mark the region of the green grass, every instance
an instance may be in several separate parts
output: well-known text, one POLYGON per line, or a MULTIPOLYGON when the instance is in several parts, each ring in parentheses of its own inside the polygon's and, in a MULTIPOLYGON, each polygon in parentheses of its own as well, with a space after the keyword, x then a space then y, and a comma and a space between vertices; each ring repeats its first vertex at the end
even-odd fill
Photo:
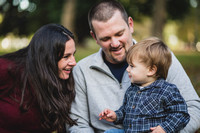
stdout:
POLYGON ((75 56, 77 62, 83 58, 94 53, 98 51, 98 48, 90 48, 82 47, 78 46, 80 47, 76 47, 76 51, 75 56))
POLYGON ((180 52, 176 53, 175 51, 176 58, 177 57, 183 66, 191 81, 199 96, 200 96, 200 53, 198 52, 190 52, 178 53, 180 52))

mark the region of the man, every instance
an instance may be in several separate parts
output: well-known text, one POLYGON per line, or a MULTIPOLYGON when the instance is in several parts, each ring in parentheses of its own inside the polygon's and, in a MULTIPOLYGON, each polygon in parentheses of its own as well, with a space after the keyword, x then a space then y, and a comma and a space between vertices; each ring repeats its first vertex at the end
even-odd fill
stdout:
MULTIPOLYGON (((109 108, 113 110, 117 110, 121 106, 123 99, 124 94, 131 82, 126 71, 127 64, 126 59, 126 53, 130 46, 134 45, 135 42, 132 38, 132 34, 134 31, 133 19, 129 17, 123 7, 117 2, 113 0, 103 0, 98 4, 92 7, 88 15, 88 19, 91 30, 91 34, 101 48, 97 53, 93 54, 78 62, 77 66, 74 69, 75 85, 76 93, 76 97, 71 109, 73 119, 77 119, 78 126, 73 126, 68 130, 72 133, 103 133, 105 130, 113 128, 123 128, 122 125, 115 125, 111 123, 104 121, 99 121, 98 114, 105 108, 109 108)), ((188 106, 188 109, 191 119, 189 123, 181 132, 184 133, 191 133, 196 131, 200 126, 200 100, 183 68, 179 62, 176 58, 172 52, 172 64, 169 70, 168 74, 167 81, 171 83, 176 84, 186 102, 188 106)))

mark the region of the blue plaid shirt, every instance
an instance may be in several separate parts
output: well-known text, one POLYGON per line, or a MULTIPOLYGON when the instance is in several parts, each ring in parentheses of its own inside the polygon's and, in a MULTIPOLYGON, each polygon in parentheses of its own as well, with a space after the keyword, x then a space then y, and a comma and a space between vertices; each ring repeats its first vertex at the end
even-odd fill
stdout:
POLYGON ((175 85, 167 82, 163 79, 160 78, 150 85, 146 87, 142 88, 139 88, 139 87, 133 84, 128 88, 125 94, 123 104, 119 109, 115 111, 117 115, 117 120, 113 123, 117 124, 122 122, 126 133, 149 132, 151 132, 149 127, 154 127, 159 125, 168 133, 173 133, 178 131, 185 127, 186 125, 189 121, 190 117, 187 111, 187 106, 184 99, 183 98, 180 94, 179 91, 175 85))

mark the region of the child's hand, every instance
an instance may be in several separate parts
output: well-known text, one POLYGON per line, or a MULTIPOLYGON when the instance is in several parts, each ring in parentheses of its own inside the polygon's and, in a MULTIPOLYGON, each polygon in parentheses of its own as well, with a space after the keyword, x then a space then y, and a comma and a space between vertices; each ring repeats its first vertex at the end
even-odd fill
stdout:
POLYGON ((158 127, 153 127, 149 129, 153 131, 150 133, 166 133, 161 126, 156 126, 158 127))
POLYGON ((106 109, 100 113, 99 116, 100 117, 99 120, 105 119, 107 121, 112 122, 116 120, 117 118, 116 117, 116 113, 113 111, 109 109, 106 109))

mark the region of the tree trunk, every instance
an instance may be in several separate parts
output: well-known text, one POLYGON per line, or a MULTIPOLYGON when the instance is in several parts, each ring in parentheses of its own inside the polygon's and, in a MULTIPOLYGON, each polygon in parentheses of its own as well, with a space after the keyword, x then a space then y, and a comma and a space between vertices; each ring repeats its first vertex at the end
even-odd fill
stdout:
POLYGON ((64 26, 72 32, 74 33, 74 22, 75 12, 76 0, 65 0, 65 2, 63 4, 63 9, 61 17, 61 24, 64 26))
POLYGON ((166 10, 166 0, 154 0, 154 8, 153 12, 152 27, 152 35, 155 36, 159 37, 161 39, 163 38, 163 34, 162 36, 164 26, 166 22, 167 15, 166 10))

